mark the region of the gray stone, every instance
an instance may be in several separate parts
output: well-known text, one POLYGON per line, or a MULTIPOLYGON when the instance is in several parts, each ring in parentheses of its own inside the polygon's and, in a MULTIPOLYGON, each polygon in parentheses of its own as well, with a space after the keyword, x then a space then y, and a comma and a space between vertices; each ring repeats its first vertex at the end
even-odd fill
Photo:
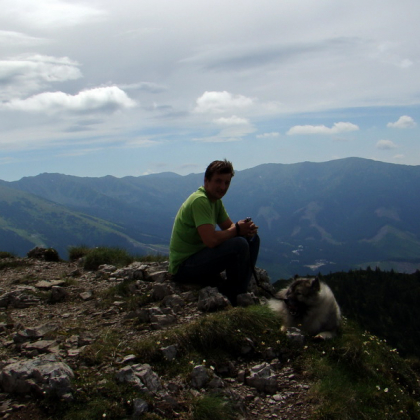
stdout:
POLYGON ((150 320, 152 328, 156 329, 154 330, 159 330, 171 325, 175 324, 177 320, 176 316, 173 314, 155 314, 150 316, 150 320))
POLYGON ((219 292, 217 288, 209 286, 200 290, 198 300, 198 309, 204 312, 211 312, 226 308, 230 303, 228 299, 219 292))
POLYGON ((13 338, 14 342, 17 344, 21 344, 30 341, 34 341, 44 337, 44 336, 57 330, 58 326, 54 324, 45 324, 32 328, 28 328, 24 330, 17 332, 13 338))
MULTIPOLYGON (((8 292, 0 296, 0 307, 7 307, 21 309, 27 308, 33 306, 40 304, 40 299, 31 294, 27 294, 24 290, 16 290, 14 291, 8 292)), ((36 290, 35 288, 32 290, 36 290)))
POLYGON ((173 294, 173 290, 171 286, 169 284, 159 283, 158 283, 153 285, 152 290, 152 298, 155 300, 163 300, 165 297, 173 294))
POLYGON ((55 303, 63 301, 68 297, 68 294, 67 290, 62 287, 56 286, 52 286, 51 291, 51 299, 50 299, 52 303, 55 303))
POLYGON ((147 281, 152 282, 160 283, 166 280, 168 273, 167 271, 156 271, 158 272, 149 273, 147 274, 146 279, 147 281))
POLYGON ((272 374, 272 370, 270 365, 266 363, 262 363, 251 368, 249 377, 246 377, 245 382, 247 385, 255 388, 259 391, 269 394, 275 394, 277 391, 277 375, 272 374))
POLYGON ((33 343, 29 342, 28 343, 24 343, 21 348, 25 351, 30 352, 34 350, 38 353, 53 353, 58 354, 59 352, 59 347, 58 343, 54 340, 40 340, 33 343))
POLYGON ((79 294, 79 296, 82 300, 87 301, 93 299, 93 292, 91 291, 86 291, 88 292, 83 292, 79 294))
POLYGON ((132 419, 134 420, 138 420, 142 418, 142 415, 148 411, 148 406, 147 402, 142 399, 138 398, 133 401, 133 410, 132 419))
POLYGON ((129 383, 133 385, 137 390, 148 393, 155 393, 161 389, 162 389, 162 385, 158 376, 151 368, 147 363, 142 365, 138 364, 136 365, 126 366, 118 371, 116 375, 117 380, 122 383, 129 383))
POLYGON ((198 365, 193 368, 193 370, 191 374, 191 386, 196 389, 200 389, 205 387, 206 384, 210 381, 210 377, 208 372, 204 365, 198 365))
POLYGON ((290 327, 292 328, 287 329, 286 334, 289 340, 299 346, 303 346, 303 345, 305 341, 305 337, 302 333, 300 329, 294 327, 290 327))
POLYGON ((25 394, 33 391, 39 395, 48 394, 55 395, 69 399, 72 391, 71 384, 71 380, 74 376, 72 369, 64 363, 55 355, 43 355, 31 360, 12 363, 6 366, 1 370, 0 377, 0 383, 2 388, 5 392, 25 394))
POLYGON ((259 304, 260 303, 258 298, 253 294, 255 293, 242 293, 244 294, 239 294, 237 297, 237 305, 243 307, 247 307, 253 305, 259 304))
POLYGON ((162 302, 162 306, 165 307, 171 308, 174 312, 179 312, 184 308, 185 304, 185 303, 184 299, 180 296, 176 294, 170 294, 172 295, 165 296, 162 302))
POLYGON ((176 358, 178 351, 177 346, 175 345, 171 345, 163 348, 161 348, 161 350, 165 358, 166 359, 170 361, 174 360, 176 358))

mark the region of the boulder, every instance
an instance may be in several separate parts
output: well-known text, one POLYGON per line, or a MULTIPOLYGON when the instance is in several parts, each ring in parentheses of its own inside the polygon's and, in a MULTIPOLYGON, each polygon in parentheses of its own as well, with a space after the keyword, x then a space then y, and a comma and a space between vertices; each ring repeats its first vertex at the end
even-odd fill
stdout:
POLYGON ((57 396, 66 399, 72 399, 72 392, 71 381, 74 376, 72 369, 55 355, 48 354, 37 357, 33 359, 17 362, 7 365, 1 370, 0 377, 0 385, 4 392, 12 393, 27 394, 32 392, 40 396, 45 394, 57 396))

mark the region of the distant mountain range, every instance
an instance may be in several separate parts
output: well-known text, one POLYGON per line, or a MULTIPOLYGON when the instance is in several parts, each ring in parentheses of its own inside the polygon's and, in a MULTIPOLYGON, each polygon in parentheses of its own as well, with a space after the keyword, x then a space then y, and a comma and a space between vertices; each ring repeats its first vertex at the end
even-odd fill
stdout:
MULTIPOLYGON (((251 216, 258 226, 262 242, 258 266, 267 270, 273 280, 299 274, 327 273, 369 266, 404 272, 413 272, 420 267, 420 166, 397 165, 359 158, 348 158, 321 163, 267 164, 236 172, 229 191, 223 201, 233 221, 251 216)), ((46 173, 12 182, 0 181, 0 250, 24 255, 34 246, 41 245, 55 248, 63 258, 67 258, 67 248, 73 245, 106 246, 120 246, 135 254, 155 253, 167 253, 174 215, 186 197, 203 183, 203 174, 181 175, 166 173, 136 177, 115 178, 111 176, 91 178, 46 173)))

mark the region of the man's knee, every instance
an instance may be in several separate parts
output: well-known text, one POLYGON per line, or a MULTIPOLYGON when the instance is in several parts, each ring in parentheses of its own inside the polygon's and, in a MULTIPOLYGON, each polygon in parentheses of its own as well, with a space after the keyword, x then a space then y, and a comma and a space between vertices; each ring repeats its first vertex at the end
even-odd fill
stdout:
POLYGON ((248 256, 249 254, 249 245, 247 240, 243 237, 236 237, 229 240, 231 248, 235 251, 234 252, 240 255, 244 256, 248 256))

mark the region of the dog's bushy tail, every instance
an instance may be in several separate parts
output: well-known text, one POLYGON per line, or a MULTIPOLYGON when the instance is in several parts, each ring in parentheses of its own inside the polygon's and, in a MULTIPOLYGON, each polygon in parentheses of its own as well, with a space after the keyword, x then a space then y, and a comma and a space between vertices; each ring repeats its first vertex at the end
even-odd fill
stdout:
POLYGON ((278 312, 282 309, 283 306, 282 301, 274 299, 269 299, 268 301, 268 305, 273 311, 278 312))

